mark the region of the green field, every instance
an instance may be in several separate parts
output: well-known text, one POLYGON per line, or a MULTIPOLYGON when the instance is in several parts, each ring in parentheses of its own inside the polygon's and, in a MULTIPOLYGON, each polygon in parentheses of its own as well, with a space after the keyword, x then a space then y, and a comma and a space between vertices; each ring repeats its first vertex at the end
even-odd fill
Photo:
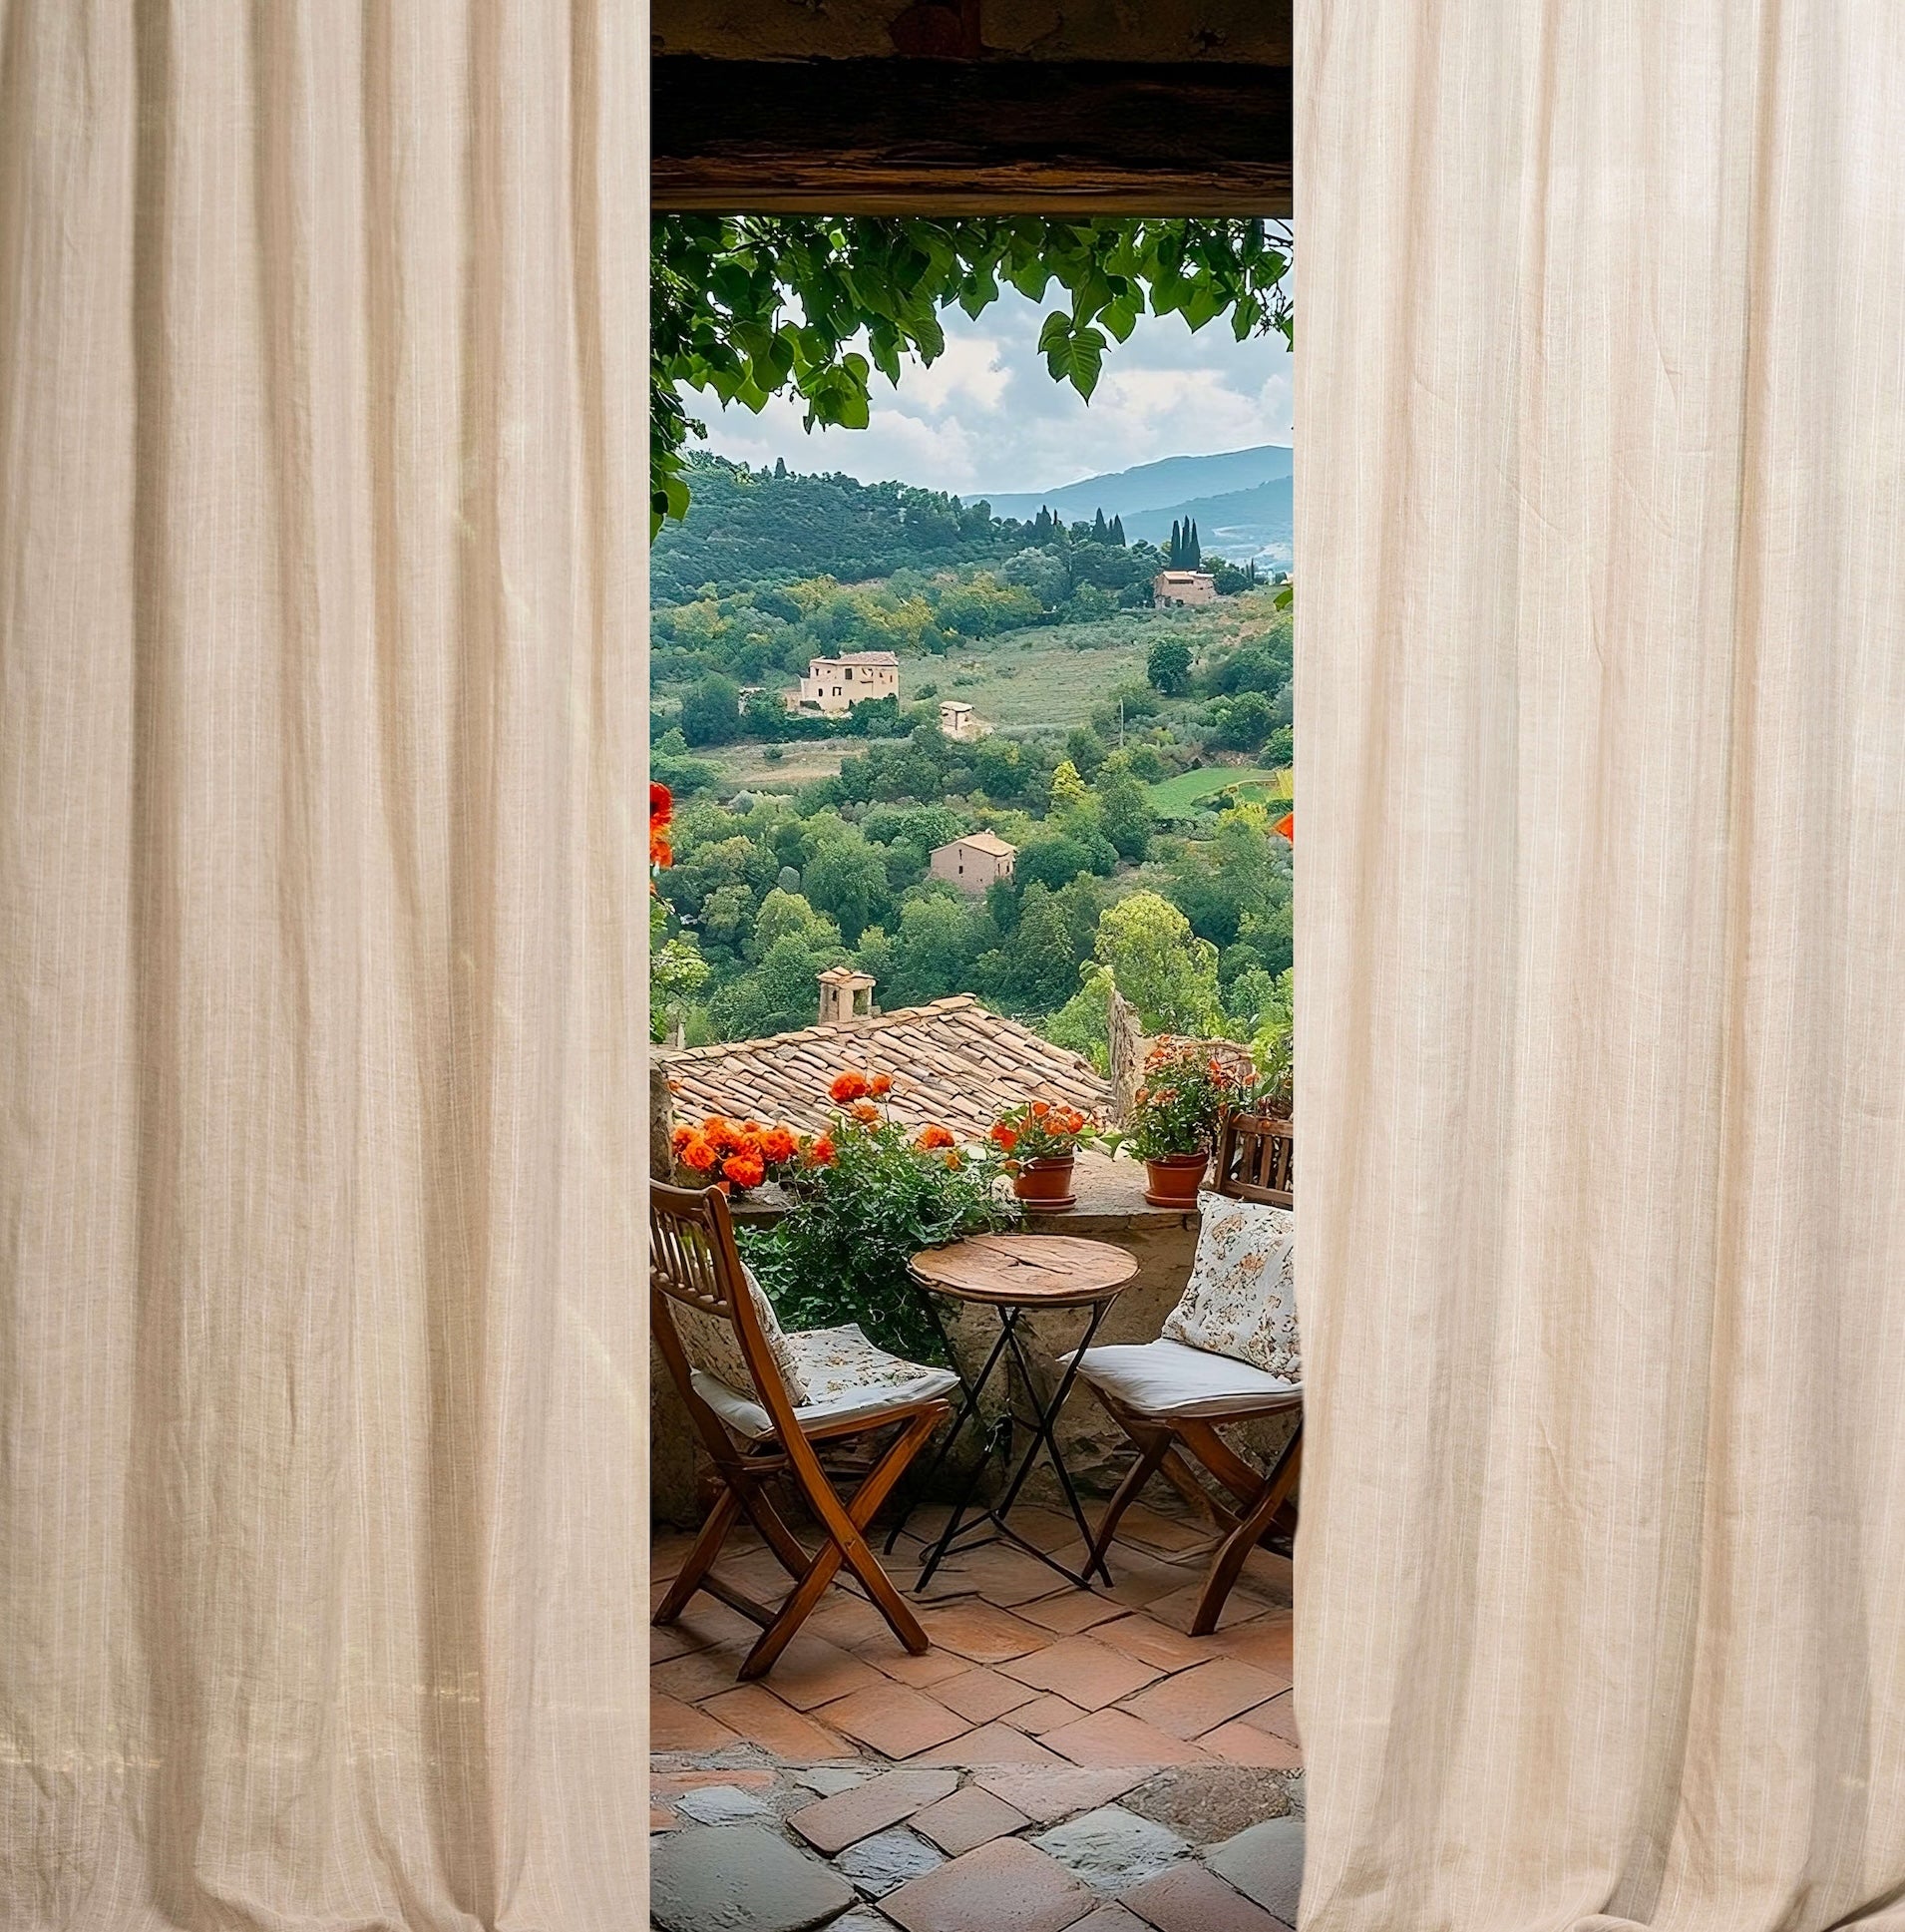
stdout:
POLYGON ((1288 773, 1257 767, 1214 766, 1185 772, 1147 789, 1152 812, 1164 820, 1191 816, 1199 807, 1227 792, 1241 801, 1268 804, 1285 802, 1291 795, 1288 773))

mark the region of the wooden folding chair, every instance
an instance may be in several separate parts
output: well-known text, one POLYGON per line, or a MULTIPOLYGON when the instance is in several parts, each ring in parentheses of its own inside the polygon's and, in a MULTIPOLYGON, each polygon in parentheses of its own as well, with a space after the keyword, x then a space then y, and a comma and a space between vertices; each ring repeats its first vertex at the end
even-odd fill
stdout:
MULTIPOLYGON (((1215 1631, 1221 1611, 1252 1549, 1267 1540, 1274 1526, 1294 1531, 1302 1449, 1302 1390, 1255 1367, 1162 1340, 1147 1346, 1087 1352, 1079 1373, 1137 1446, 1139 1456, 1110 1501, 1086 1565, 1102 1561, 1122 1517, 1153 1474, 1162 1474, 1197 1506, 1211 1511, 1225 1530, 1191 1625, 1191 1635, 1215 1631), (1266 1418, 1294 1407, 1299 1411, 1296 1428, 1272 1469, 1261 1474, 1223 1438, 1222 1427, 1266 1418), (1236 1500, 1235 1512, 1217 1502, 1180 1453, 1187 1450, 1236 1500), (1094 1375, 1093 1352, 1108 1366, 1094 1375), (1115 1358, 1119 1372, 1106 1372, 1115 1358)), ((1253 1115, 1232 1115, 1221 1125, 1214 1191, 1287 1209, 1294 1205, 1291 1123, 1253 1115)))
MULTIPOLYGON (((909 1652, 921 1655, 930 1643, 916 1615, 881 1567, 864 1534, 880 1506, 951 1406, 943 1395, 870 1385, 862 1393, 797 1411, 764 1335, 736 1248, 727 1200, 719 1190, 696 1191, 651 1183, 651 1317, 655 1341, 714 1465, 721 1490, 682 1568, 652 1618, 657 1627, 673 1623, 697 1591, 706 1591, 764 1628, 738 1673, 746 1681, 768 1672, 845 1563, 909 1652), (713 1564, 729 1532, 742 1515, 753 1524, 793 1582, 779 1606, 764 1606, 715 1573, 713 1564), (677 1303, 731 1323, 753 1383, 752 1391, 730 1389, 695 1372, 672 1312, 677 1303), (892 1427, 896 1434, 849 1500, 836 1493, 813 1445, 892 1427), (823 1535, 821 1547, 810 1554, 774 1506, 766 1485, 777 1476, 789 1477, 823 1535)), ((922 1370, 926 1385, 937 1390, 956 1382, 953 1374, 922 1370)))

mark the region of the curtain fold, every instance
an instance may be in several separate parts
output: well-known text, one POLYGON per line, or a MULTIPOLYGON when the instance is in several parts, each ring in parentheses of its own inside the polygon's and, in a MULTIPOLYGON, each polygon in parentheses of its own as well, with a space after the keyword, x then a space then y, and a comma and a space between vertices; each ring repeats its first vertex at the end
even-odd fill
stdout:
POLYGON ((640 620, 645 503, 640 20, 631 9, 492 0, 352 9, 0 3, 0 1921, 15 1928, 611 1929, 638 1917, 644 1726, 638 1203, 643 1065, 640 620))
POLYGON ((1305 1162, 1301 1296, 1311 1391, 1296 1651, 1310 1798, 1306 1932, 1798 1932, 1905 1925, 1905 35, 1888 5, 1749 0, 1730 6, 1299 0, 1298 716, 1304 828, 1297 929, 1305 1162))

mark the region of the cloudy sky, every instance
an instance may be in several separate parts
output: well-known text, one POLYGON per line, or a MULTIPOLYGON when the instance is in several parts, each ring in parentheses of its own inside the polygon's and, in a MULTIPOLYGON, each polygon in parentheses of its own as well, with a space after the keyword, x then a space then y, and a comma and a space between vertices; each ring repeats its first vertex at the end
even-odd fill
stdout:
POLYGON ((739 406, 722 411, 711 396, 691 399, 692 412, 708 422, 711 449, 757 466, 779 457, 801 472, 841 471, 865 481, 894 479, 968 496, 1048 489, 1167 456, 1208 454, 1291 440, 1293 365, 1280 336, 1256 337, 1239 345, 1221 319, 1194 335, 1179 316, 1142 317, 1128 342, 1110 345, 1096 392, 1088 407, 1069 386, 1053 382, 1034 346, 1047 307, 1008 291, 974 321, 955 309, 946 311, 947 351, 931 368, 908 365, 896 390, 875 374, 871 424, 866 430, 803 430, 801 406, 778 396, 758 418, 739 406))

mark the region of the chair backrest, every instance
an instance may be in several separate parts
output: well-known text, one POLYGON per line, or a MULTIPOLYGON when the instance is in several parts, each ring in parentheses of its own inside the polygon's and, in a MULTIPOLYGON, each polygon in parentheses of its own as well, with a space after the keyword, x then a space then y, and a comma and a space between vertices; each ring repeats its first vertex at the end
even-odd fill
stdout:
POLYGON ((720 1378, 757 1397, 778 1426, 792 1423, 792 1404, 771 1345, 763 1329, 735 1242, 727 1197, 718 1189, 697 1190, 650 1182, 650 1280, 652 1324, 656 1342, 680 1393, 705 1434, 721 1426, 692 1386, 693 1367, 675 1318, 677 1308, 704 1327, 716 1322, 731 1329, 737 1355, 751 1389, 730 1373, 720 1378))
POLYGON ((1214 1183, 1215 1191, 1232 1197, 1294 1209, 1294 1127, 1289 1120, 1235 1112, 1224 1117, 1219 1134, 1214 1183))

